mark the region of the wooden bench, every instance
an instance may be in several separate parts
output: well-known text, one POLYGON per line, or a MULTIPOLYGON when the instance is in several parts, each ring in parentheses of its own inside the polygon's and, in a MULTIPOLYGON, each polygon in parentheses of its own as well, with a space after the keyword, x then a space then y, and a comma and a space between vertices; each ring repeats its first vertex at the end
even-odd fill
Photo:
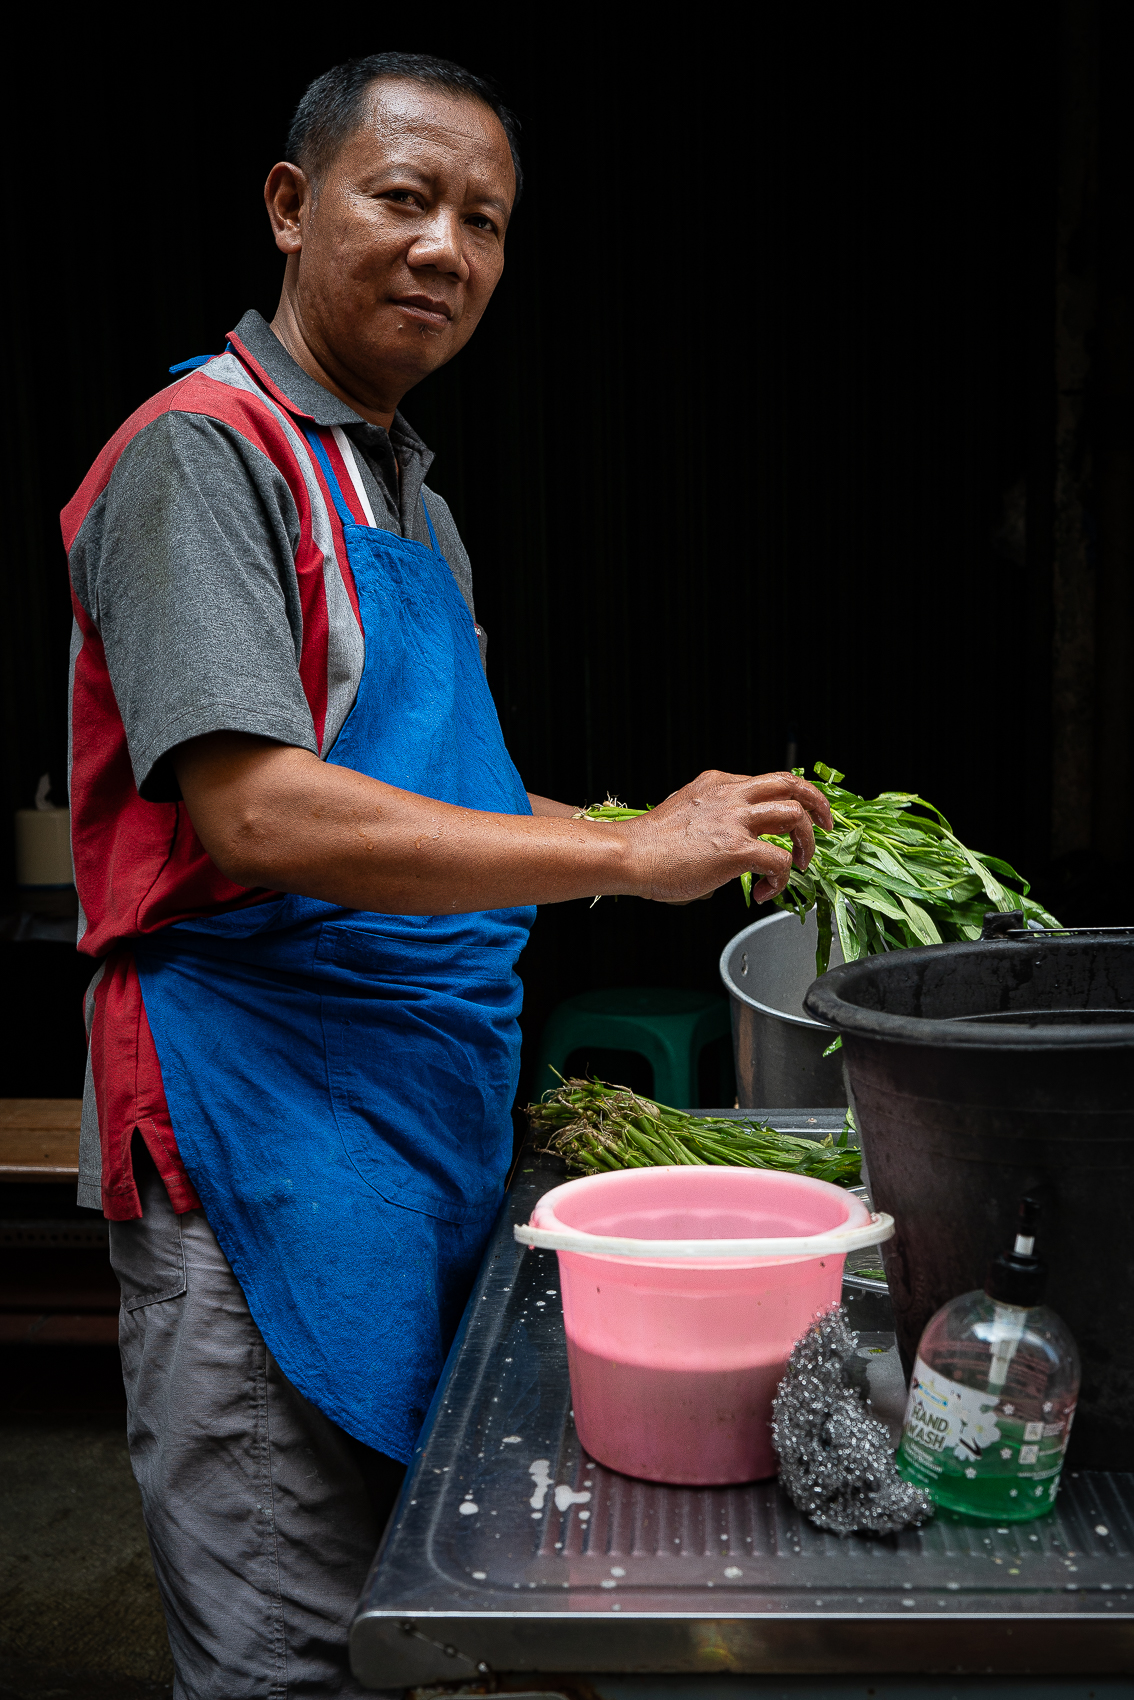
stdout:
MULTIPOLYGON (((58 1220, 18 1215, 16 1220, 0 1220, 0 1344, 113 1345, 118 1339, 118 1286, 108 1261, 106 1223, 92 1212, 85 1221, 58 1220)), ((77 1099, 0 1099, 0 1183, 57 1183, 70 1210, 77 1173, 82 1100, 77 1099)), ((0 1219, 19 1209, 14 1201, 7 1211, 0 1206, 0 1219)))
POLYGON ((60 1182, 77 1181, 82 1099, 0 1099, 0 1182, 60 1182))

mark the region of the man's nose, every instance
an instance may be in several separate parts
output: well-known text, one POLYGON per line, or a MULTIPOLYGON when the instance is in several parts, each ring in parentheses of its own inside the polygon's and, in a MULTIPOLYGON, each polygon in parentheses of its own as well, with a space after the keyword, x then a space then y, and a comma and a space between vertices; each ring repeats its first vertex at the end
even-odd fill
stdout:
POLYGON ((429 217, 423 229, 414 241, 407 257, 411 266, 427 267, 456 276, 462 282, 467 281, 471 272, 463 252, 462 228, 459 217, 455 211, 438 208, 429 217))

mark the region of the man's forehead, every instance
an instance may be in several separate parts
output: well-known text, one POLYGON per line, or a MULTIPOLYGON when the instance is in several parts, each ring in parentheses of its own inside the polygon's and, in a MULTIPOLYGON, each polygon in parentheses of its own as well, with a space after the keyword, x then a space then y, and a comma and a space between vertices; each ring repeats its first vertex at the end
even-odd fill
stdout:
POLYGON ((391 147, 407 162, 425 150, 436 148, 464 153, 484 166, 496 162, 510 174, 512 163, 507 137, 496 115, 478 99, 439 87, 384 78, 374 84, 368 92, 365 115, 352 140, 364 147, 377 147, 388 161, 391 147))

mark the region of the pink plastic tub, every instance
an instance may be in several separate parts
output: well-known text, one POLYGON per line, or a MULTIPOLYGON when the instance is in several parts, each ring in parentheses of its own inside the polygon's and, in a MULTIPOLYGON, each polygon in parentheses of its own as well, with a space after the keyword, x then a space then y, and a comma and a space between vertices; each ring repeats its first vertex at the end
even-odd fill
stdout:
POLYGON ((839 1301, 845 1252, 889 1238, 893 1219, 871 1215, 860 1199, 826 1182, 785 1173, 737 1168, 685 1166, 627 1170, 573 1180, 544 1195, 516 1239, 558 1252, 575 1422, 583 1447, 596 1460, 628 1475, 677 1484, 706 1485, 749 1481, 775 1475, 777 1464, 770 1436, 770 1406, 792 1347, 817 1312, 839 1301))

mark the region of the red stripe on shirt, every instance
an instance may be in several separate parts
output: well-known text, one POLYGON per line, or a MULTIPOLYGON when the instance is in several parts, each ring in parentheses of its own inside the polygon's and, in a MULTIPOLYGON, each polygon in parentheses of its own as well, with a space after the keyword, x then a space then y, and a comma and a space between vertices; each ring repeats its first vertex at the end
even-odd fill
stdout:
MULTIPOLYGON (((356 619, 361 630, 362 622, 357 592, 347 557, 341 526, 327 482, 317 461, 312 456, 312 464, 326 504, 334 538, 338 565, 356 619)), ((314 426, 312 416, 301 413, 278 387, 235 332, 228 332, 230 346, 250 373, 279 406, 297 420, 307 420, 314 426)), ((349 508, 361 525, 367 522, 332 432, 320 429, 318 433, 339 479, 349 508)))
POLYGON ((71 781, 72 847, 76 884, 88 926, 78 949, 89 956, 102 957, 123 940, 150 933, 190 917, 262 901, 270 894, 236 884, 221 873, 197 836, 183 803, 154 803, 142 799, 136 787, 124 729, 112 689, 102 639, 74 594, 71 602, 83 642, 75 664, 72 703, 73 724, 83 732, 74 738, 71 781))
MULTIPOLYGON (((220 872, 197 836, 183 803, 149 803, 139 795, 99 631, 72 591, 72 603, 82 642, 74 673, 71 722, 76 729, 71 780, 72 834, 76 884, 88 925, 79 949, 90 957, 109 956, 107 969, 96 991, 89 1049, 102 1145, 104 1211, 113 1220, 131 1219, 142 1214, 129 1153, 135 1127, 141 1132, 178 1213, 200 1205, 179 1155, 129 941, 187 918, 264 901, 269 893, 236 885, 220 872)), ((321 748, 326 716, 329 624, 322 553, 315 544, 309 486, 283 422, 255 395, 197 372, 157 394, 136 411, 106 445, 61 517, 64 540, 69 552, 93 504, 106 489, 120 455, 135 436, 168 410, 204 415, 233 427, 270 459, 286 480, 299 516, 300 534, 295 563, 303 619, 299 673, 321 748)), ((342 530, 318 466, 314 466, 330 518, 337 565, 361 625, 355 587, 347 564, 342 530)), ((288 415, 296 412, 240 347, 238 355, 288 415)), ((327 448, 343 463, 333 439, 327 448)), ((348 476, 343 487, 357 501, 348 476)))
MULTIPOLYGON (((303 644, 300 662, 300 674, 313 714, 319 748, 323 746, 327 696, 327 615, 325 587, 320 580, 321 599, 318 610, 312 609, 311 641, 309 645, 307 612, 305 607, 303 644), (321 689, 321 712, 316 713, 314 693, 321 689)), ((311 464, 323 496, 332 532, 336 559, 355 617, 361 631, 362 621, 357 592, 347 553, 344 531, 326 477, 318 460, 313 454, 311 464)), ((350 512, 359 524, 368 524, 341 453, 330 431, 319 430, 318 436, 329 457, 350 512)))
MULTIPOLYGON (((366 527, 369 523, 355 487, 351 471, 346 462, 332 431, 322 429, 318 434, 337 478, 343 498, 357 524, 366 527)), ((325 487, 326 481, 321 475, 321 482, 325 487)), ((335 519, 339 518, 336 510, 335 519)))
POLYGON ((131 1220, 143 1215, 133 1174, 130 1147, 135 1127, 140 1133, 165 1184, 175 1213, 200 1208, 200 1201, 185 1170, 172 1129, 156 1049, 145 1012, 137 970, 128 946, 112 952, 96 990, 90 1047, 102 1152, 102 1192, 104 1215, 111 1220, 131 1220))

